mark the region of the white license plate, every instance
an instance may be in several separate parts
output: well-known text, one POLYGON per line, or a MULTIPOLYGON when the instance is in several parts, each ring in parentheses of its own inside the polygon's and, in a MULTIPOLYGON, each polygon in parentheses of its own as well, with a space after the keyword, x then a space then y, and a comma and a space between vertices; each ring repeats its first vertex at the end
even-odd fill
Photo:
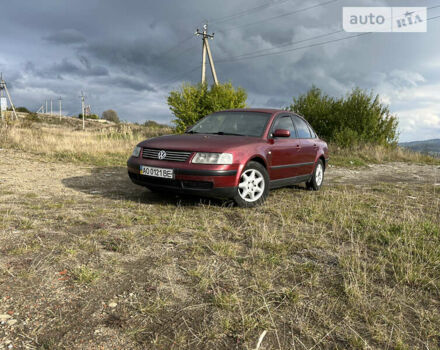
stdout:
POLYGON ((173 179, 174 178, 174 174, 173 169, 160 168, 147 166, 142 166, 141 164, 140 169, 140 174, 143 175, 156 177, 173 179))

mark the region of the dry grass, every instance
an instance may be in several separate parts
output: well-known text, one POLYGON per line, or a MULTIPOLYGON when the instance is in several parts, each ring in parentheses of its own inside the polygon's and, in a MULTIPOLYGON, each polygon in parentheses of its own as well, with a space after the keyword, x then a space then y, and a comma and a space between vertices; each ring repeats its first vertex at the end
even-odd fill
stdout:
MULTIPOLYGON (((53 160, 59 160, 79 162, 95 165, 124 165, 134 146, 139 142, 147 138, 172 133, 173 128, 149 128, 132 124, 109 125, 101 124, 95 121, 88 121, 86 132, 82 130, 82 121, 75 118, 65 118, 60 122, 57 117, 32 117, 28 116, 21 118, 19 122, 0 123, 0 147, 18 149, 48 157, 53 160)), ((389 147, 366 145, 359 146, 348 149, 341 148, 335 145, 330 145, 331 163, 336 166, 355 167, 373 163, 379 164, 386 162, 406 162, 422 164, 440 164, 440 159, 432 157, 398 147, 389 147)))
MULTIPOLYGON (((440 214, 439 187, 431 183, 387 183, 364 181, 351 185, 328 182, 318 193, 295 187, 273 191, 264 206, 251 210, 229 207, 226 203, 192 198, 155 195, 130 183, 124 167, 79 166, 69 162, 47 162, 47 157, 59 159, 59 153, 72 154, 67 160, 118 164, 127 157, 138 137, 128 131, 125 137, 112 136, 112 129, 87 131, 66 130, 41 123, 35 131, 20 124, 1 129, 2 147, 14 147, 45 156, 39 159, 26 152, 2 151, 0 157, 0 315, 10 315, 17 323, 0 325, 0 346, 10 341, 15 348, 64 349, 254 349, 261 335, 267 331, 259 349, 439 349, 440 345, 440 214), (90 149, 100 156, 96 160, 90 149)), ((403 180, 415 175, 399 173, 403 180)))
POLYGON ((47 117, 43 120, 36 121, 32 118, 22 119, 17 122, 0 124, 0 147, 17 149, 36 154, 43 155, 55 160, 78 161, 98 165, 123 165, 128 158, 137 143, 147 138, 173 132, 171 128, 154 129, 131 124, 109 125, 103 125, 96 122, 89 122, 85 131, 81 129, 81 121, 73 118, 64 118, 62 123, 58 123, 59 119, 47 117))
POLYGON ((331 156, 331 161, 332 165, 349 167, 354 166, 362 166, 373 163, 377 164, 387 162, 405 162, 423 164, 440 164, 440 159, 407 149, 396 146, 392 147, 369 145, 360 145, 348 149, 339 147, 336 145, 329 145, 329 148, 331 156))
POLYGON ((261 349, 386 349, 436 348, 440 341, 439 287, 440 264, 439 198, 431 185, 395 186, 380 184, 358 188, 347 186, 328 187, 318 194, 297 188, 275 191, 265 206, 254 210, 225 207, 196 200, 156 196, 130 185, 123 171, 104 180, 93 174, 63 180, 69 191, 46 199, 37 194, 11 193, 0 204, 1 213, 2 295, 13 296, 3 304, 1 311, 14 310, 20 322, 26 320, 26 328, 16 329, 14 335, 25 334, 42 348, 84 348, 86 344, 104 344, 110 339, 117 344, 103 348, 169 348, 252 349, 263 331, 268 330, 261 349), (90 195, 97 188, 101 194, 90 195), (114 308, 108 307, 113 302, 118 305, 114 308))

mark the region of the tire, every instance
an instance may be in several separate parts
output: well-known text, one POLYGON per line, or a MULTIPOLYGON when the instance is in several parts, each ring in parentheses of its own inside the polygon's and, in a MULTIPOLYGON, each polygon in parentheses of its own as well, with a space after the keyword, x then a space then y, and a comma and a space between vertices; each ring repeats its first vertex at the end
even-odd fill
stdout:
POLYGON ((251 161, 245 167, 240 177, 240 183, 236 190, 236 194, 233 198, 236 204, 240 207, 250 208, 263 204, 269 193, 269 176, 264 166, 257 162, 251 161))
POLYGON ((314 169, 311 179, 307 182, 306 183, 307 189, 317 191, 321 188, 324 181, 324 168, 323 163, 321 159, 319 159, 314 169))

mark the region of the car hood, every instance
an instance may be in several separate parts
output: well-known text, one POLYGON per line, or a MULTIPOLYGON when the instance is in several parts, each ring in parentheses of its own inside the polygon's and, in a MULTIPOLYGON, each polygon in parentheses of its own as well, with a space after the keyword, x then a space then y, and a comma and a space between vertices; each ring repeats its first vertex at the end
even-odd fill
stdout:
POLYGON ((253 144, 262 143, 262 138, 243 136, 220 135, 198 134, 180 134, 178 135, 167 135, 146 140, 140 143, 139 146, 144 147, 168 150, 195 151, 204 152, 226 152, 229 150, 234 150, 238 147, 253 144))

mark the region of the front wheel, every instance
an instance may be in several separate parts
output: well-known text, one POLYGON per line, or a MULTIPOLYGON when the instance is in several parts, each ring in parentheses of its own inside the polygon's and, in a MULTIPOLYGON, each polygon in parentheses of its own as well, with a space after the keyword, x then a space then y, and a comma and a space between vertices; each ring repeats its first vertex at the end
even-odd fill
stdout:
POLYGON ((253 207, 262 204, 266 199, 269 193, 269 176, 264 166, 257 162, 252 161, 247 164, 242 173, 240 179, 234 198, 236 204, 241 207, 253 207))
POLYGON ((313 173, 311 178, 306 184, 307 188, 311 190, 318 191, 321 187, 323 183, 324 177, 324 168, 323 163, 321 159, 319 159, 316 165, 313 173))

